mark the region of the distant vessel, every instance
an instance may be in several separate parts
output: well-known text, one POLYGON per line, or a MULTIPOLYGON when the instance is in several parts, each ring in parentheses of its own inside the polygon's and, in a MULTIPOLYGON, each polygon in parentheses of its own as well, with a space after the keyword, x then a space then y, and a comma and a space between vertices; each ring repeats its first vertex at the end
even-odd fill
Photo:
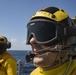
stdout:
POLYGON ((33 64, 32 62, 28 63, 24 63, 20 60, 18 61, 17 62, 17 75, 29 75, 30 74, 32 70, 36 68, 33 64))

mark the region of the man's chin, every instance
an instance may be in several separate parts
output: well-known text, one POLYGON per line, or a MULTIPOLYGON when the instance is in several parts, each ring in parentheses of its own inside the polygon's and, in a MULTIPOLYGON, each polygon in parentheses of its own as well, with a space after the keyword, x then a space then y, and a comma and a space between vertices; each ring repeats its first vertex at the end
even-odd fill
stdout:
POLYGON ((34 64, 41 64, 44 60, 44 59, 39 57, 35 57, 33 60, 34 64))

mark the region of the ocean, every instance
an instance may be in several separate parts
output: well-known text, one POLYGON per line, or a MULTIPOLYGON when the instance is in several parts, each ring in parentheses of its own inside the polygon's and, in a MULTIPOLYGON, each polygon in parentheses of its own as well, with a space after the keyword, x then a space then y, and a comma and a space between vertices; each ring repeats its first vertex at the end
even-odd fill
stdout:
POLYGON ((21 61, 26 62, 25 57, 28 51, 26 50, 8 50, 8 52, 12 54, 18 62, 18 60, 23 60, 21 61))
POLYGON ((28 52, 27 50, 6 50, 13 55, 17 61, 17 62, 21 61, 21 65, 20 69, 18 68, 20 70, 18 74, 16 75, 29 75, 31 71, 35 69, 36 68, 31 61, 30 63, 26 62, 26 61, 25 57, 28 52))

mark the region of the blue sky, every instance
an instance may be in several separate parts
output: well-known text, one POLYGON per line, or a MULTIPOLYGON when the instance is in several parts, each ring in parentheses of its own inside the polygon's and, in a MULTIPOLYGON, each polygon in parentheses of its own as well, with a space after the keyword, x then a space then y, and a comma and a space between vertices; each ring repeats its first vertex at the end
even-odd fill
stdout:
POLYGON ((42 8, 48 7, 51 6, 55 6, 63 9, 68 12, 70 17, 73 18, 76 16, 76 0, 0 0, 0 35, 6 36, 7 37, 10 42, 11 40, 12 46, 10 50, 30 50, 31 48, 32 47, 28 46, 25 44, 26 40, 27 31, 26 30, 26 26, 32 15, 37 11, 42 8))

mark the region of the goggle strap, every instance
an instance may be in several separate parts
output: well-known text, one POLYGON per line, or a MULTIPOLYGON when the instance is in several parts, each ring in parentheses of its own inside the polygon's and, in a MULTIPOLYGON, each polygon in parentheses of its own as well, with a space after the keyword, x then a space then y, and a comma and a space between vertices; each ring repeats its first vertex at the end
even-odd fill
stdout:
POLYGON ((58 24, 54 21, 52 21, 48 19, 33 19, 32 21, 31 19, 29 23, 37 21, 49 22, 54 24, 58 24))

